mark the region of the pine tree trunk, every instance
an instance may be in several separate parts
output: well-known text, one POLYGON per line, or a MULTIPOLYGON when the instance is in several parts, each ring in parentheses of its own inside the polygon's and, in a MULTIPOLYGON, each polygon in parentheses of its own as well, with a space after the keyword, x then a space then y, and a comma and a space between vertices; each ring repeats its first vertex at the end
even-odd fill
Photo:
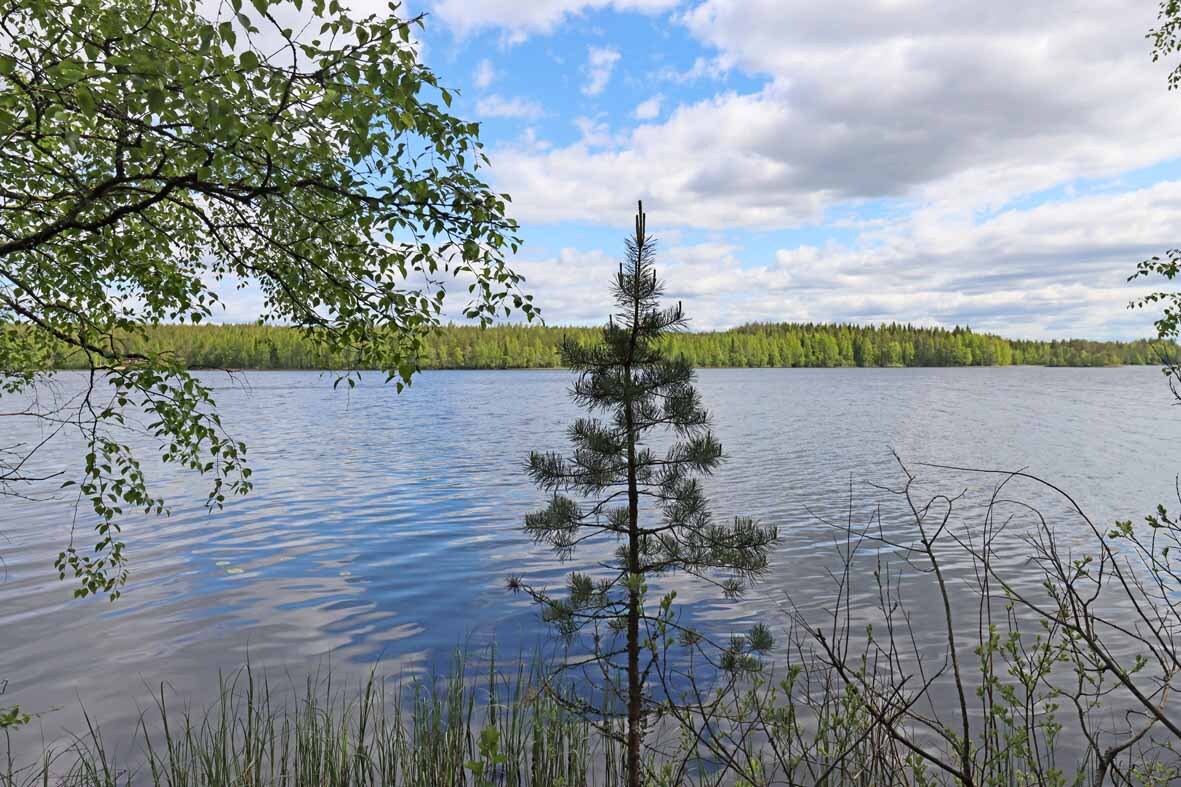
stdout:
MULTIPOLYGON (((638 588, 632 585, 629 589, 627 632, 628 712, 627 750, 627 769, 628 787, 640 787, 641 723, 642 692, 639 663, 639 614, 640 596, 638 588)), ((626 403, 626 424, 628 435, 628 481, 629 533, 628 560, 629 580, 638 576, 639 566, 638 499, 634 434, 631 402, 626 403)))

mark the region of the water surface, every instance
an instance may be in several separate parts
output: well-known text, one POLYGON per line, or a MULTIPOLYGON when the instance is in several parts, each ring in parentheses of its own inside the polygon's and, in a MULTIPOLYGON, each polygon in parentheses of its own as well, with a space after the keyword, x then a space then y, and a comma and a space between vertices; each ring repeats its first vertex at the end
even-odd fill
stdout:
MULTIPOLYGON (((215 515, 204 510, 201 480, 147 460, 148 472, 173 508, 168 518, 132 517, 125 530, 133 574, 121 601, 70 600, 71 585, 57 581, 52 560, 69 536, 74 502, 0 500, 0 679, 9 681, 5 700, 37 713, 47 736, 78 727, 78 699, 100 723, 133 720, 162 680, 198 704, 209 699, 219 670, 234 670, 244 663, 297 674, 330 662, 361 672, 376 663, 386 674, 439 668, 457 646, 479 648, 494 640, 502 652, 527 651, 548 640, 534 607, 505 591, 505 577, 513 572, 550 587, 594 557, 593 553, 563 565, 521 533, 521 519, 545 499, 525 478, 521 467, 531 449, 561 449, 575 410, 564 396, 571 377, 560 370, 427 372, 400 396, 372 375, 353 391, 333 390, 331 378, 311 373, 253 372, 242 382, 210 374, 224 420, 232 433, 249 444, 256 490, 215 515)), ((1151 368, 1053 369, 1027 367, 946 369, 745 369, 701 371, 699 386, 729 460, 708 485, 717 516, 750 515, 779 526, 782 534, 768 577, 745 602, 727 603, 685 578, 672 579, 691 619, 717 633, 740 629, 759 616, 782 622, 785 600, 822 612, 831 600, 834 532, 823 520, 841 523, 851 508, 860 522, 884 499, 887 521, 905 527, 897 501, 870 483, 900 484, 894 452, 935 487, 986 494, 995 477, 967 476, 916 466, 920 462, 1035 471, 1070 492, 1097 523, 1140 517, 1158 502, 1173 499, 1181 420, 1159 371, 1151 368)), ((50 445, 40 461, 45 468, 73 467, 69 442, 50 445)), ((37 436, 32 424, 5 419, 5 444, 37 436)), ((67 392, 82 379, 63 374, 58 384, 67 392)), ((1016 553, 1011 570, 1027 570, 1016 553)), ((1063 514, 1063 528, 1079 526, 1063 514)))

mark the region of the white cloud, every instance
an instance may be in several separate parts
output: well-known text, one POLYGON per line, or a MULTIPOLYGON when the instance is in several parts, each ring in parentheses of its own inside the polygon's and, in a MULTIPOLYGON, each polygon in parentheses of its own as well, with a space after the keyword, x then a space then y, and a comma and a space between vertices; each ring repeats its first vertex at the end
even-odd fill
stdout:
POLYGON ((498 29, 506 32, 505 42, 511 44, 522 43, 529 34, 551 32, 566 18, 592 11, 607 9, 653 14, 673 8, 680 0, 483 0, 474 4, 468 0, 434 0, 433 12, 461 38, 485 29, 498 29))
MULTIPOLYGON (((1127 193, 1090 195, 1023 210, 1010 210, 977 222, 956 211, 928 207, 894 223, 874 227, 853 244, 782 248, 764 259, 751 259, 730 242, 676 243, 658 248, 657 266, 670 298, 682 299, 696 329, 724 328, 752 321, 903 321, 931 325, 963 325, 1012 337, 1144 337, 1152 334, 1150 313, 1127 311, 1127 301, 1146 288, 1124 281, 1137 261, 1171 244, 1181 233, 1181 182, 1168 182, 1127 193)), ((598 323, 608 313, 607 282, 618 258, 602 251, 565 249, 557 256, 517 260, 550 323, 598 323)), ((661 215, 649 208, 649 221, 655 224, 661 215)))
POLYGON ((520 97, 505 98, 497 94, 493 94, 482 98, 477 102, 476 112, 479 116, 486 117, 513 118, 532 120, 536 120, 544 115, 544 110, 538 102, 520 97))
POLYGON ((583 95, 592 96, 600 94, 606 87, 610 79, 616 64, 622 58, 618 51, 609 47, 602 47, 590 46, 588 50, 588 58, 584 71, 587 76, 587 81, 582 89, 583 95))
POLYGON ((728 70, 718 57, 713 58, 697 57, 690 68, 682 71, 671 67, 666 67, 657 72, 656 79, 682 84, 690 83, 705 79, 718 80, 725 76, 728 70))
POLYGON ((1167 63, 1151 64, 1143 33, 1152 23, 1152 8, 1126 0, 998 0, 982 11, 979 4, 941 0, 851 0, 838 8, 800 0, 704 0, 681 18, 691 33, 718 50, 717 67, 741 69, 769 77, 757 92, 727 92, 675 108, 662 122, 642 125, 623 144, 595 150, 580 141, 537 156, 506 148, 492 154, 497 184, 514 196, 517 217, 527 221, 607 220, 624 225, 629 216, 618 195, 646 196, 654 210, 678 210, 688 225, 715 228, 746 227, 773 228, 823 221, 827 209, 881 198, 995 207, 1015 197, 1083 178, 1104 178, 1181 156, 1181 98, 1166 91, 1167 63), (576 184, 580 199, 553 199, 576 184))
POLYGON ((599 250, 585 251, 564 247, 556 254, 538 258, 528 256, 516 259, 512 264, 513 269, 526 277, 525 288, 543 298, 543 316, 549 324, 597 324, 604 321, 613 308, 609 287, 611 274, 618 268, 618 258, 599 250))
POLYGON ((598 117, 593 118, 579 115, 573 122, 580 132, 580 144, 589 147, 604 147, 618 143, 618 138, 612 135, 609 125, 598 117))
POLYGON ((644 101, 637 105, 633 112, 633 117, 640 120, 650 120, 660 116, 663 99, 663 95, 657 94, 644 101))
POLYGON ((491 85, 493 81, 497 78, 497 74, 490 60, 486 58, 480 61, 477 66, 473 75, 473 83, 479 89, 485 89, 491 85))

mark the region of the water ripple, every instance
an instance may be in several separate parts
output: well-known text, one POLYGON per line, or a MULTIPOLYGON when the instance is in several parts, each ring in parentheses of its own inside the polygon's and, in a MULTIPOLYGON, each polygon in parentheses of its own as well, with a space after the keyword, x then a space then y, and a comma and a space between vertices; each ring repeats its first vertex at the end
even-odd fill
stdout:
MULTIPOLYGON (((570 377, 562 372, 428 372, 400 397, 372 376, 347 395, 332 390, 330 378, 304 373, 252 373, 245 388, 214 377, 223 418, 233 434, 249 443, 256 490, 216 515, 204 510, 199 480, 147 460, 145 469, 174 507, 168 518, 133 518, 125 530, 134 573, 121 602, 73 601, 52 570, 53 557, 68 537, 72 501, 0 501, 0 551, 7 569, 0 587, 0 677, 9 680, 9 699, 32 711, 63 708, 42 718, 47 729, 78 728, 77 697, 102 721, 132 718, 161 680, 207 700, 219 670, 233 670, 245 662, 299 672, 331 653, 334 663, 421 671, 444 664, 455 646, 496 643, 506 653, 531 649, 543 634, 535 610, 503 589, 510 571, 553 586, 570 570, 590 564, 592 554, 563 565, 521 533, 520 520, 544 498, 526 482, 521 467, 530 450, 564 449, 565 427, 577 414, 565 396, 570 377)), ((707 483, 719 518, 748 514, 779 525, 783 537, 766 582, 743 604, 724 602, 683 577, 668 580, 694 619, 724 633, 764 614, 781 627, 784 598, 820 615, 833 602, 827 573, 840 565, 833 546, 850 514, 863 523, 885 494, 868 482, 899 483, 892 448, 907 460, 1033 470, 1075 493, 1097 523, 1139 516, 1172 495, 1181 423, 1169 415, 1169 394, 1156 369, 1012 369, 920 370, 706 370, 699 383, 730 461, 707 483)), ((977 506, 993 481, 924 471, 934 489, 968 489, 977 506)), ((882 527, 895 538, 914 541, 904 516, 886 505, 882 527)), ((920 614, 935 614, 918 576, 901 583, 920 614)), ((62 442, 41 460, 66 468, 76 447, 62 442)), ((1006 563, 1018 582, 1033 574, 1017 552, 1006 563)), ((954 582, 970 580, 967 564, 949 557, 954 582)), ((856 591, 869 599, 870 588, 861 576, 856 591)), ((1077 527, 1064 510, 1063 527, 1077 527)))

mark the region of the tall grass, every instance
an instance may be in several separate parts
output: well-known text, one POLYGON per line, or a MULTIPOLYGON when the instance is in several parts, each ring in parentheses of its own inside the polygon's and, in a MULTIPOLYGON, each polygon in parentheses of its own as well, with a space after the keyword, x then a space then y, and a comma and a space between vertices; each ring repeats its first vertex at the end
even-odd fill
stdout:
POLYGON ((438 679, 391 684, 372 673, 361 685, 335 686, 331 672, 310 676, 301 687, 277 691, 271 678, 250 666, 220 679, 217 699, 202 712, 181 706, 162 688, 149 711, 140 716, 130 749, 115 752, 105 743, 102 729, 86 718, 85 732, 59 748, 50 747, 36 762, 19 762, 12 731, 6 735, 7 758, 0 772, 0 787, 28 787, 54 784, 66 787, 189 787, 221 785, 248 787, 333 787, 381 785, 413 787, 517 785, 588 786, 617 784, 619 751, 611 738, 596 734, 591 724, 570 711, 560 689, 547 685, 538 669, 521 662, 512 673, 499 672, 493 660, 484 678, 474 680, 464 659, 457 658, 448 674, 438 679))

